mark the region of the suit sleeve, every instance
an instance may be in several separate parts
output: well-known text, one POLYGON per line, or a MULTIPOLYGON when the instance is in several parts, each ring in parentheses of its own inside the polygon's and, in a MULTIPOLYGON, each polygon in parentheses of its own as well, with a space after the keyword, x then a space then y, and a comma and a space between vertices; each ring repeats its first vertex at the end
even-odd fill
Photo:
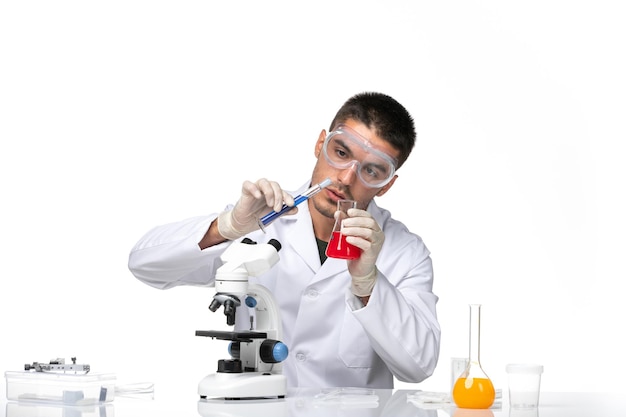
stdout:
POLYGON ((397 247, 393 251, 394 255, 389 255, 391 251, 385 252, 394 259, 383 262, 383 267, 379 268, 379 274, 372 294, 366 307, 362 307, 356 297, 348 294, 346 299, 356 318, 361 323, 371 342, 373 348, 385 363, 396 378, 401 381, 415 383, 420 382, 432 375, 438 361, 440 346, 440 328, 436 314, 436 304, 439 298, 432 292, 433 276, 432 262, 428 251, 419 238, 416 243, 402 249, 397 247), (401 254, 401 259, 392 257, 401 254))
POLYGON ((159 289, 166 289, 182 285, 191 285, 202 286, 212 285, 215 271, 221 264, 219 257, 230 243, 224 243, 202 251, 198 245, 216 215, 211 216, 197 217, 174 223, 158 226, 151 230, 139 240, 130 252, 128 266, 133 275, 142 282, 159 289))

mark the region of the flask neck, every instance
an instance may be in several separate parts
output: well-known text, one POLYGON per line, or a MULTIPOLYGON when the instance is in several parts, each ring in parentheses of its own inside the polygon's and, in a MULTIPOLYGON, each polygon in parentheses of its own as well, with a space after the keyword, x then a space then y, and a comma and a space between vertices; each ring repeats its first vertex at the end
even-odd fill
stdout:
POLYGON ((469 349, 469 361, 472 363, 480 363, 480 315, 481 305, 477 304, 471 304, 470 307, 470 326, 469 349))

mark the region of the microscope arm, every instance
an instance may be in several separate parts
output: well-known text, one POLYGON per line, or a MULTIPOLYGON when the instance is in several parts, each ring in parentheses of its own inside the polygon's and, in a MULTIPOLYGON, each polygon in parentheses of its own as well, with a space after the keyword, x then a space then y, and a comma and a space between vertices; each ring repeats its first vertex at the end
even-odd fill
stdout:
POLYGON ((253 297, 257 302, 255 307, 256 321, 255 330, 261 332, 268 332, 268 337, 278 340, 282 340, 282 324, 278 307, 272 293, 264 286, 256 284, 249 284, 248 293, 248 297, 253 297))

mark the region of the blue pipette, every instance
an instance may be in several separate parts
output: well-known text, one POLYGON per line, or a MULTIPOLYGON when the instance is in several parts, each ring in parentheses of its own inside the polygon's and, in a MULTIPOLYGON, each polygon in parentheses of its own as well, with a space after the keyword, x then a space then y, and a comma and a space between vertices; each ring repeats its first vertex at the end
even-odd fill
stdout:
POLYGON ((283 204, 282 208, 279 212, 273 211, 268 213, 259 219, 259 225, 263 230, 263 227, 268 225, 277 218, 289 211, 301 203, 307 200, 319 192, 324 188, 331 184, 331 180, 328 178, 318 184, 313 186, 308 189, 303 193, 299 195, 294 198, 294 205, 290 206, 283 204))

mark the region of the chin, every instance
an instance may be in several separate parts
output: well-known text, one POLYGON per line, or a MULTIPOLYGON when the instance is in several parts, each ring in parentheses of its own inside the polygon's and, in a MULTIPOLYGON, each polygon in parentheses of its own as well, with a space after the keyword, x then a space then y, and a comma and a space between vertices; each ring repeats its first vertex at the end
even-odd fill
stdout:
POLYGON ((336 210, 337 205, 336 204, 336 200, 334 203, 331 199, 325 198, 318 194, 318 195, 314 197, 312 203, 315 210, 320 214, 325 217, 334 219, 334 214, 336 210))

